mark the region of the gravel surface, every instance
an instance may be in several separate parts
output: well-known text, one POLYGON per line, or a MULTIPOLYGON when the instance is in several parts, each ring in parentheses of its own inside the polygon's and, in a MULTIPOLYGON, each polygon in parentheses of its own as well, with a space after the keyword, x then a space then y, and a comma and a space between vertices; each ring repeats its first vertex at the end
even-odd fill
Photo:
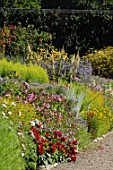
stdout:
POLYGON ((54 168, 51 169, 54 170, 113 170, 113 132, 109 132, 102 140, 98 140, 97 143, 96 141, 94 147, 89 148, 79 152, 77 156, 77 161, 74 163, 65 163, 59 164, 54 168))

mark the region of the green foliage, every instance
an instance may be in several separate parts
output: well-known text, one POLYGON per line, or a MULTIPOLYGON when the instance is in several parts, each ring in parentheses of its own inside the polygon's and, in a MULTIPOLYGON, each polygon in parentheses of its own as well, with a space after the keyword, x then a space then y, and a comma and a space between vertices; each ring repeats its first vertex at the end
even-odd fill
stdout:
POLYGON ((38 9, 42 6, 40 6, 41 4, 41 0, 31 0, 27 1, 29 0, 24 1, 20 0, 6 0, 8 1, 1 0, 0 7, 11 8, 9 7, 16 8, 33 8, 38 9))
POLYGON ((3 117, 2 112, 0 109, 0 169, 5 170, 10 170, 14 169, 19 170, 25 170, 25 162, 21 155, 22 151, 20 148, 20 146, 17 135, 16 133, 17 133, 15 128, 10 122, 9 124, 9 120, 3 117))
POLYGON ((0 59, 0 73, 1 77, 10 76, 11 74, 11 73, 15 72, 17 76, 19 75, 21 79, 26 81, 29 82, 34 81, 40 83, 44 83, 48 82, 48 76, 46 72, 43 68, 36 65, 31 64, 27 66, 24 64, 20 64, 19 62, 15 63, 11 62, 13 61, 8 62, 6 59, 2 59, 1 61, 0 59))
POLYGON ((99 75, 107 78, 113 78, 113 47, 109 46, 110 47, 107 47, 98 51, 95 50, 94 52, 90 53, 82 58, 88 59, 88 61, 92 63, 93 71, 93 72, 95 75, 99 75))

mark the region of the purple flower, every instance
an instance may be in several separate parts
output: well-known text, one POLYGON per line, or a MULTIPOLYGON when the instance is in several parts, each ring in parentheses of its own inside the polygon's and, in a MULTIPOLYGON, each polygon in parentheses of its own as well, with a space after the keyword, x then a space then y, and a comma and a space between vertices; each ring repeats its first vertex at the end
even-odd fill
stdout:
POLYGON ((98 86, 95 86, 96 89, 100 91, 102 88, 101 87, 97 85, 98 86))

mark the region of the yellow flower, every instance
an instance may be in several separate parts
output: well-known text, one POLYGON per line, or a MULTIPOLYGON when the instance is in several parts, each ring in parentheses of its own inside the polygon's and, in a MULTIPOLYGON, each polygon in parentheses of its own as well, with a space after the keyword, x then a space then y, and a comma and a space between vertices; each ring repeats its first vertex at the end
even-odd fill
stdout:
POLYGON ((38 53, 34 52, 32 53, 35 55, 38 53))

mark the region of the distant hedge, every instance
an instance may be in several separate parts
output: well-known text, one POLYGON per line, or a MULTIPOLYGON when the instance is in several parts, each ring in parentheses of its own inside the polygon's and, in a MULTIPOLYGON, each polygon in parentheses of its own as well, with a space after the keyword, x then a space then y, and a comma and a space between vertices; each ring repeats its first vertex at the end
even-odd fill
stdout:
POLYGON ((59 11, 55 9, 52 13, 48 13, 43 10, 40 11, 36 10, 19 9, 17 10, 4 10, 0 11, 1 20, 0 21, 0 25, 3 25, 4 21, 8 24, 12 24, 17 25, 19 21, 20 22, 22 23, 22 27, 26 27, 27 25, 32 24, 35 26, 33 27, 41 30, 39 31, 45 31, 51 33, 52 37, 53 45, 54 45, 58 48, 62 48, 64 46, 65 50, 70 54, 75 53, 79 47, 81 55, 91 48, 98 49, 103 48, 101 47, 106 46, 113 45, 113 39, 110 37, 113 37, 113 26, 112 28, 113 22, 113 16, 110 14, 106 14, 102 13, 98 14, 94 13, 86 14, 77 14, 67 13, 69 14, 57 12, 59 11))

